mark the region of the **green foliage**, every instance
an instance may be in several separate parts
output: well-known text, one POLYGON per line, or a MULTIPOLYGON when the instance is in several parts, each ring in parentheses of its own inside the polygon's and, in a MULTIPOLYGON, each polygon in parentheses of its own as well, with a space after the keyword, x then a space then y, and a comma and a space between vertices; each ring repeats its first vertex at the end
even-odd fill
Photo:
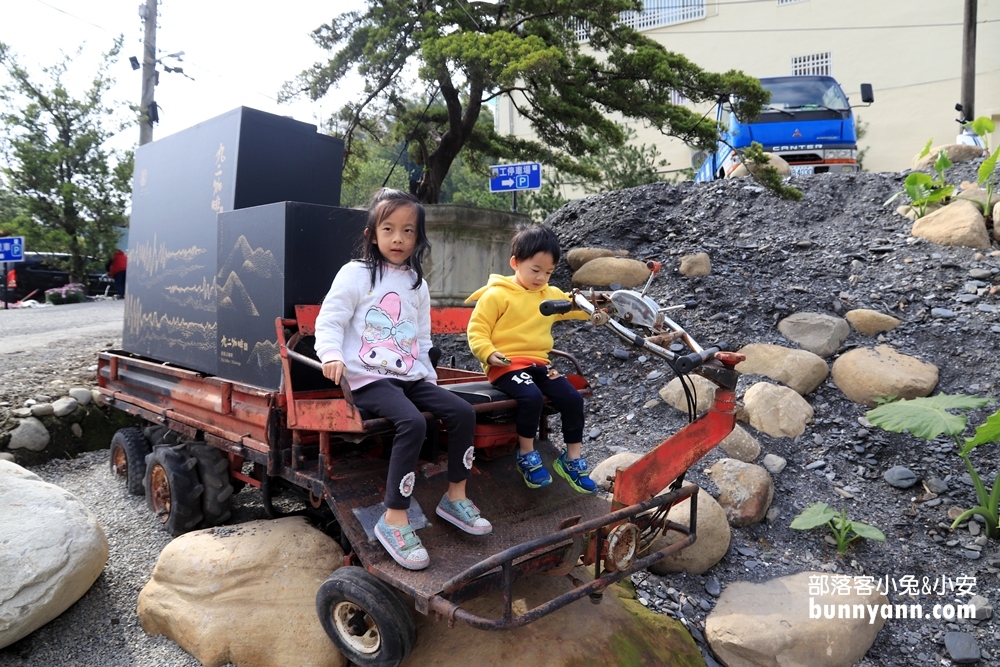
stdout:
POLYGON ((825 503, 819 502, 809 506, 793 519, 790 527, 797 530, 808 530, 825 525, 829 527, 837 543, 837 550, 839 554, 843 555, 851 543, 860 538, 881 541, 887 540, 884 533, 876 527, 850 520, 844 508, 838 513, 825 503))
POLYGON ((8 162, 1 170, 7 185, 2 213, 6 219, 0 220, 4 233, 24 235, 28 249, 69 252, 72 258, 69 272, 73 278, 84 279, 86 256, 103 256, 118 242, 115 227, 126 227, 133 155, 106 149, 106 142, 129 123, 124 120, 116 121, 116 110, 103 100, 114 82, 107 72, 122 46, 119 37, 96 73, 89 72, 90 87, 79 97, 74 97, 62 81, 75 59, 67 55, 58 64, 42 69, 46 80, 38 80, 21 67, 7 46, 0 42, 0 64, 6 72, 8 81, 0 90, 2 138, 8 162))
POLYGON ((59 288, 53 288, 45 291, 45 301, 52 304, 57 305, 72 303, 81 303, 86 301, 86 289, 84 285, 77 283, 71 283, 59 288))
MULTIPOLYGON (((870 123, 862 121, 860 116, 855 116, 856 126, 856 140, 859 147, 863 138, 867 136, 870 123)), ((864 163, 864 159, 870 147, 866 146, 865 148, 858 150, 857 157, 858 171, 865 171, 864 163)))
POLYGON ((781 176, 775 167, 771 166, 761 144, 753 141, 750 146, 744 150, 741 157, 744 161, 750 174, 756 181, 782 198, 797 201, 802 199, 802 192, 796 188, 785 184, 781 176))
POLYGON ((989 416, 985 422, 977 428, 973 438, 962 438, 961 434, 967 426, 967 416, 951 414, 947 410, 974 410, 991 403, 992 399, 975 396, 939 394, 933 397, 924 397, 884 404, 868 412, 866 417, 874 425, 891 432, 901 433, 905 431, 916 437, 931 441, 940 435, 950 436, 954 439, 959 449, 958 455, 962 458, 973 482, 979 505, 964 512, 953 522, 952 529, 977 514, 985 519, 987 536, 996 539, 1000 538, 1000 528, 998 524, 998 508, 1000 504, 1000 474, 989 491, 969 457, 975 448, 981 445, 1000 441, 1000 410, 989 416))
POLYGON ((977 117, 971 124, 973 131, 980 136, 986 145, 987 157, 981 164, 977 173, 978 185, 986 191, 982 206, 984 216, 991 216, 990 206, 995 188, 995 182, 993 176, 996 168, 998 155, 1000 155, 1000 149, 996 150, 990 155, 987 140, 987 135, 995 130, 995 125, 989 117, 977 117))
POLYGON ((637 0, 510 0, 503 2, 453 2, 441 0, 368 0, 362 10, 342 14, 313 31, 314 41, 332 54, 329 60, 317 64, 286 85, 281 98, 305 94, 316 100, 328 94, 353 69, 367 81, 365 93, 340 111, 348 163, 356 157, 356 136, 381 119, 391 117, 403 128, 411 159, 422 168, 416 194, 427 204, 439 201, 446 177, 460 151, 507 161, 539 160, 573 176, 594 177, 593 169, 581 161, 607 147, 622 148, 627 138, 611 117, 636 118, 693 146, 714 149, 717 138, 716 124, 690 108, 670 103, 676 92, 697 104, 730 95, 740 117, 755 117, 768 96, 756 79, 735 71, 710 73, 618 21, 619 13, 641 9, 637 0), (513 105, 519 117, 529 121, 537 141, 496 132, 493 125, 477 122, 487 105, 496 99, 513 105), (425 90, 441 103, 415 106, 406 103, 415 91, 425 90), (575 34, 579 26, 587 31, 588 42, 582 46, 575 34))
MULTIPOLYGON (((928 205, 943 201, 952 196, 955 186, 945 183, 945 171, 953 165, 944 149, 941 149, 933 165, 937 175, 936 179, 924 172, 913 172, 908 174, 904 182, 904 189, 891 197, 882 205, 887 205, 893 201, 902 194, 906 194, 910 199, 911 205, 916 212, 918 218, 926 215, 928 205)), ((930 139, 919 157, 923 157, 929 154, 930 139)))

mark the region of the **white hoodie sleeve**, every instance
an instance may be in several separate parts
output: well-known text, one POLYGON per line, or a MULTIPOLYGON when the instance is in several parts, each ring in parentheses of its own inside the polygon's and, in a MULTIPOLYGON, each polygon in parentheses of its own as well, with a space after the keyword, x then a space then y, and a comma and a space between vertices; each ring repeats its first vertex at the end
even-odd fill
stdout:
POLYGON ((370 280, 367 271, 361 263, 352 262, 343 266, 337 274, 328 293, 324 299, 316 321, 315 350, 321 362, 344 361, 343 348, 344 334, 351 326, 352 319, 357 309, 359 300, 366 281, 370 280))

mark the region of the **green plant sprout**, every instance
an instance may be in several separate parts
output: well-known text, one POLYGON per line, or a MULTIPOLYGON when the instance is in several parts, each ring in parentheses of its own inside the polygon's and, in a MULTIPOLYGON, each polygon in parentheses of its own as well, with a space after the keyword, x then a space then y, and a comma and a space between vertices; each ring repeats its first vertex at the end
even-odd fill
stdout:
POLYGON ((825 524, 830 528, 837 543, 837 550, 840 555, 845 554, 849 545, 857 539, 862 538, 886 542, 886 537, 882 531, 875 527, 867 524, 851 521, 848 517, 845 508, 838 513, 823 502, 817 502, 809 506, 793 519, 789 527, 799 530, 809 530, 825 524))
MULTIPOLYGON (((917 214, 918 218, 926 215, 928 204, 939 202, 951 196, 954 190, 954 186, 945 183, 944 176, 945 170, 951 167, 952 163, 948 156, 946 150, 940 150, 934 163, 934 169, 937 174, 937 179, 923 172, 914 172, 909 174, 904 181, 904 188, 902 192, 898 192, 888 199, 883 205, 887 205, 893 201, 902 194, 906 194, 911 200, 911 205, 917 214)), ((929 140, 919 157, 923 157, 928 154, 931 141, 929 140)))
POLYGON ((777 194, 780 198, 799 202, 803 196, 802 192, 795 187, 785 184, 776 168, 770 165, 769 159, 763 150, 763 146, 758 142, 752 142, 750 146, 745 149, 743 153, 745 164, 752 178, 768 189, 777 194))
POLYGON ((955 440, 961 457, 972 479, 979 505, 965 511, 955 519, 951 526, 953 530, 962 522, 978 514, 985 520, 987 536, 994 539, 1000 538, 1000 529, 998 525, 998 505, 1000 501, 1000 474, 994 481, 992 488, 987 492, 986 486, 972 463, 969 454, 979 445, 1000 441, 1000 410, 989 416, 984 423, 977 428, 973 437, 962 439, 961 434, 966 428, 968 416, 952 414, 947 410, 971 410, 980 408, 990 403, 993 399, 970 395, 954 395, 940 394, 932 397, 923 397, 883 404, 867 412, 866 417, 873 425, 891 432, 900 433, 907 431, 912 435, 930 441, 942 434, 950 436, 955 440))
POLYGON ((986 193, 982 205, 984 216, 991 216, 990 206, 995 186, 993 175, 996 167, 999 150, 990 154, 987 139, 987 135, 995 130, 995 124, 990 118, 983 116, 975 119, 971 124, 972 129, 983 141, 986 148, 987 156, 978 169, 977 175, 979 187, 984 189, 986 193))

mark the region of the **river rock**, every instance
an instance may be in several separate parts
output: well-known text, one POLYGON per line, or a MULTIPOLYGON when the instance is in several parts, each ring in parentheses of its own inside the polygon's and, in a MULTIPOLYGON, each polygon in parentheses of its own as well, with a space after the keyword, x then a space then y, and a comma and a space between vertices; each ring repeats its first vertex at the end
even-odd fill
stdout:
POLYGON ((957 200, 917 220, 911 230, 911 235, 943 246, 957 246, 982 249, 990 249, 990 240, 981 209, 970 201, 957 200))
MULTIPOLYGON (((717 385, 701 376, 692 374, 687 377, 693 384, 696 395, 696 413, 701 414, 707 411, 713 404, 717 385)), ((664 402, 678 410, 686 412, 688 408, 683 387, 679 378, 674 378, 665 386, 660 389, 658 393, 660 397, 664 402)))
POLYGON ((739 353, 746 355, 746 360, 738 364, 735 369, 742 373, 763 375, 793 389, 801 395, 806 395, 818 388, 829 374, 828 365, 820 356, 809 351, 762 343, 753 343, 740 348, 739 353))
POLYGON ((68 395, 77 401, 82 406, 89 404, 92 400, 92 394, 89 388, 75 387, 68 390, 68 395))
POLYGON ((646 282, 650 274, 650 270, 646 267, 645 263, 633 259, 613 257, 598 257, 588 262, 573 274, 572 281, 574 286, 608 287, 613 284, 619 284, 626 288, 636 287, 646 282))
POLYGON ((95 515, 74 496, 61 488, 43 481, 38 476, 7 460, 0 459, 0 538, 0 628, 0 648, 10 645, 59 616, 87 592, 104 569, 109 550, 108 541, 95 515))
POLYGON ((310 525, 302 516, 252 522, 236 526, 201 530, 179 536, 164 548, 147 583, 138 597, 137 615, 146 633, 168 637, 206 666, 220 667, 230 662, 244 667, 283 667, 287 665, 309 665, 317 667, 344 667, 347 663, 324 632, 316 613, 316 591, 329 575, 343 563, 343 551, 336 541, 310 525))
POLYGON ((764 468, 733 459, 720 459, 711 468, 712 478, 719 490, 718 502, 725 511, 729 524, 734 527, 743 527, 763 520, 773 499, 774 487, 770 474, 764 468))
POLYGON ((937 158, 940 151, 944 150, 952 163, 971 161, 979 158, 983 156, 984 150, 980 147, 963 144, 953 144, 936 145, 930 149, 929 153, 921 157, 920 155, 914 157, 912 164, 914 170, 921 170, 933 165, 937 158))
POLYGON ((844 319, 826 314, 811 312, 799 312, 786 317, 778 323, 778 329, 787 339, 795 343, 800 347, 822 357, 830 356, 839 349, 850 333, 850 327, 844 319))
POLYGON ((939 374, 936 366, 902 354, 884 344, 873 349, 857 348, 844 353, 834 362, 831 373, 834 383, 851 401, 874 408, 877 399, 895 395, 907 399, 930 395, 937 384, 939 374))
POLYGON ((569 250, 566 255, 566 261, 572 271, 576 271, 585 264, 594 259, 601 257, 627 257, 629 254, 627 250, 614 250, 602 248, 590 247, 582 247, 569 250))
POLYGON ((885 622, 879 613, 871 624, 869 618, 837 618, 837 611, 841 605, 880 606, 889 602, 886 596, 874 589, 867 595, 858 595, 853 587, 847 595, 814 595, 809 586, 814 577, 830 575, 809 571, 757 583, 737 581, 729 584, 717 601, 705 624, 705 636, 714 653, 722 663, 731 667, 784 666, 793 667, 848 667, 855 664, 864 657, 885 622), (832 610, 834 618, 825 617, 826 608, 832 610))
MULTIPOLYGON (((763 153, 768 159, 768 163, 777 170, 780 175, 785 176, 790 175, 790 167, 787 161, 778 155, 768 152, 763 153)), ((741 163, 728 175, 728 178, 738 178, 748 176, 750 171, 746 165, 741 163)))
MULTIPOLYGON (((687 572, 693 574, 702 574, 721 560, 728 550, 731 539, 731 530, 724 508, 709 494, 700 487, 697 493, 697 538, 694 544, 666 557, 648 568, 654 574, 662 575, 678 572, 687 572)), ((668 520, 689 527, 690 499, 685 499, 669 509, 668 520)), ((669 531, 655 539, 649 551, 655 551, 687 538, 675 531, 669 531)))
POLYGON ((768 383, 761 382, 755 384, 746 391, 743 398, 744 407, 751 426, 773 437, 795 437, 805 432, 806 426, 813 419, 814 413, 812 406, 793 389, 768 383))
POLYGON ((695 277, 706 276, 710 274, 712 267, 710 257, 705 251, 691 255, 682 256, 680 260, 679 273, 684 276, 691 277, 695 277))
POLYGON ((761 449, 760 445, 757 440, 738 424, 736 424, 733 430, 718 446, 731 458, 750 463, 756 460, 760 453, 761 449))
POLYGON ((618 468, 626 468, 639 459, 642 458, 642 454, 629 452, 621 452, 605 459, 596 465, 591 472, 590 476, 597 486, 605 490, 609 490, 612 486, 611 481, 607 478, 614 478, 618 468))
POLYGON ((11 432, 11 436, 8 445, 8 449, 17 449, 22 448, 34 451, 41 451, 45 449, 49 443, 50 439, 50 434, 42 422, 34 417, 29 417, 20 421, 19 425, 11 432))
POLYGON ((882 332, 890 331, 898 326, 901 322, 899 319, 870 309, 855 309, 845 313, 845 318, 852 327, 857 331, 865 335, 872 336, 882 332))

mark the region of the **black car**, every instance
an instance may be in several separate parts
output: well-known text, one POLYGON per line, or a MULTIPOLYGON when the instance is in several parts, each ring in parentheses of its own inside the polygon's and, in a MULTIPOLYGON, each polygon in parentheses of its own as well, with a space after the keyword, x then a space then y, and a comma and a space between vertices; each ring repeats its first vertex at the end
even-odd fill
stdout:
MULTIPOLYGON (((23 260, 6 263, 6 273, 7 301, 12 302, 29 298, 41 301, 45 301, 45 290, 62 287, 70 282, 68 269, 71 254, 48 252, 25 252, 23 260)), ((86 267, 88 273, 86 282, 88 295, 114 294, 113 280, 108 276, 101 261, 95 258, 88 258, 86 267)), ((4 294, 0 287, 0 298, 4 294)))

